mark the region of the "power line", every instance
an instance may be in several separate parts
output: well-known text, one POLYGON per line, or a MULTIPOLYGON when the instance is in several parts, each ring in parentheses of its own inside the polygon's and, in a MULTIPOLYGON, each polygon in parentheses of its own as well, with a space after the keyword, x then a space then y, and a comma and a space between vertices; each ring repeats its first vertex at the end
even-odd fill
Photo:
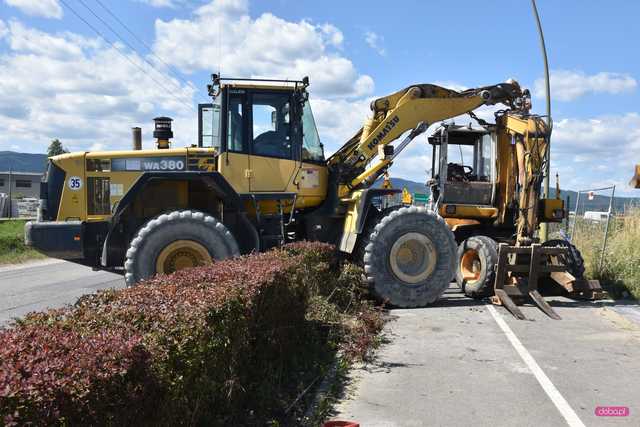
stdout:
POLYGON ((142 67, 120 51, 111 40, 110 40, 99 30, 92 25, 64 0, 59 1, 79 19, 84 23, 113 48, 118 54, 137 68, 151 79, 163 89, 171 96, 178 101, 187 106, 192 110, 195 111, 193 106, 177 96, 161 82, 157 80, 142 67))
MULTIPOLYGON (((133 46, 126 40, 107 22, 100 16, 90 7, 86 4, 84 0, 78 0, 89 12, 105 26, 119 39, 130 49, 140 55, 141 60, 148 64, 151 68, 164 78, 165 76, 150 62, 133 46)), ((179 92, 182 88, 178 84, 174 83, 171 79, 166 79, 173 84, 179 92)))
POLYGON ((174 75, 184 83, 196 90, 192 83, 180 77, 180 72, 172 65, 168 63, 158 55, 154 53, 153 49, 142 39, 135 33, 115 14, 100 0, 94 0, 117 22, 136 40, 141 44, 146 47, 150 54, 154 57, 165 66, 172 71, 174 75))

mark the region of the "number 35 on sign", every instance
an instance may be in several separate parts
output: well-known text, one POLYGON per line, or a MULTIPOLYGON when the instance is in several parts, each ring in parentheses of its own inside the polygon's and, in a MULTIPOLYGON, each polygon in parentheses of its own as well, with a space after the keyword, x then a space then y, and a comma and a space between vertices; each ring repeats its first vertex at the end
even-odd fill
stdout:
POLYGON ((77 176, 73 176, 68 179, 68 185, 69 189, 73 191, 77 191, 81 189, 82 187, 82 178, 81 178, 77 176))

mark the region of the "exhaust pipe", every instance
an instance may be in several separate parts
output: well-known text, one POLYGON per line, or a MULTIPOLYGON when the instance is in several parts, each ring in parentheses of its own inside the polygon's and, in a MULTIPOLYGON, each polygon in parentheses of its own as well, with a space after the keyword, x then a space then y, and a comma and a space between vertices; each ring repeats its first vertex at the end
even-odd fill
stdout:
POLYGON ((141 150, 142 150, 142 139, 141 128, 139 127, 133 127, 132 130, 132 149, 136 151, 141 150))

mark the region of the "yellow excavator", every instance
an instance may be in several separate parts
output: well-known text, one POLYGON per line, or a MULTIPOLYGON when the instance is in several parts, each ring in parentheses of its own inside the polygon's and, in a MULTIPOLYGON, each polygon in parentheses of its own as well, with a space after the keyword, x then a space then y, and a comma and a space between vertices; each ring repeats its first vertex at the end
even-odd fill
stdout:
MULTIPOLYGON (((503 121, 528 111, 529 96, 515 81, 458 92, 431 84, 414 85, 371 102, 372 117, 340 148, 326 160, 308 100, 308 77, 298 81, 242 79, 225 79, 213 74, 208 90, 213 102, 198 106, 199 141, 185 148, 171 148, 173 135, 170 117, 156 117, 154 134, 158 150, 141 150, 140 131, 134 132, 134 150, 72 153, 51 157, 42 185, 38 220, 26 224, 25 242, 47 255, 122 273, 130 286, 150 277, 299 240, 318 240, 332 243, 362 264, 375 296, 397 307, 425 306, 439 299, 455 274, 457 245, 453 233, 440 215, 423 207, 403 206, 380 208, 379 199, 400 193, 399 189, 375 188, 376 179, 385 174, 401 151, 430 125, 472 111, 483 105, 504 104, 503 121), (405 135, 396 146, 390 144, 405 135)), ((446 202, 445 195, 439 209, 461 213, 465 208, 446 202)), ((546 129, 530 129, 538 148, 544 146, 540 136, 546 129)), ((520 225, 530 234, 537 223, 533 217, 520 225)), ((541 206, 552 206, 529 198, 525 202, 541 206)), ((520 145, 530 150, 529 142, 520 145)))
POLYGON ((495 124, 490 124, 470 113, 479 125, 475 127, 443 123, 428 140, 433 148, 432 177, 428 183, 431 188, 434 207, 447 222, 455 234, 459 246, 457 256, 456 281, 466 295, 475 298, 491 297, 494 303, 503 305, 519 318, 524 319, 524 315, 516 305, 530 299, 551 318, 560 319, 557 314, 542 297, 539 289, 544 287, 547 292, 579 298, 597 299, 606 296, 598 281, 584 279, 584 262, 578 249, 569 242, 559 239, 540 242, 537 233, 540 223, 561 222, 566 216, 563 200, 559 199, 560 189, 556 187, 556 198, 544 199, 541 194, 545 157, 551 130, 542 116, 531 114, 528 93, 524 93, 524 101, 520 105, 495 113, 495 124))

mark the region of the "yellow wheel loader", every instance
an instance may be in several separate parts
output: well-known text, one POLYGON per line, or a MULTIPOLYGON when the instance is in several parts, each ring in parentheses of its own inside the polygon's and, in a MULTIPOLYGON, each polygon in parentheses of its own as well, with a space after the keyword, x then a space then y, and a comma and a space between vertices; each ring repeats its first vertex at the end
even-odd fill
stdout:
POLYGON ((102 269, 123 272, 128 286, 154 276, 303 239, 330 242, 362 264, 375 296, 398 307, 423 306, 438 300, 454 276, 457 246, 452 233, 441 216, 425 208, 409 206, 378 209, 380 200, 401 190, 373 187, 374 182, 389 169, 395 157, 431 124, 471 111, 483 105, 502 103, 513 109, 525 101, 518 83, 506 83, 459 92, 429 84, 414 85, 372 102, 372 115, 358 132, 326 160, 308 98, 308 78, 298 81, 224 79, 214 74, 208 89, 213 102, 198 106, 199 141, 185 148, 172 148, 171 118, 157 117, 154 132, 158 150, 140 150, 139 132, 134 132, 134 150, 74 153, 51 157, 41 188, 39 219, 26 225, 25 242, 45 254, 102 269), (390 145, 404 135, 403 140, 395 146, 390 145))

